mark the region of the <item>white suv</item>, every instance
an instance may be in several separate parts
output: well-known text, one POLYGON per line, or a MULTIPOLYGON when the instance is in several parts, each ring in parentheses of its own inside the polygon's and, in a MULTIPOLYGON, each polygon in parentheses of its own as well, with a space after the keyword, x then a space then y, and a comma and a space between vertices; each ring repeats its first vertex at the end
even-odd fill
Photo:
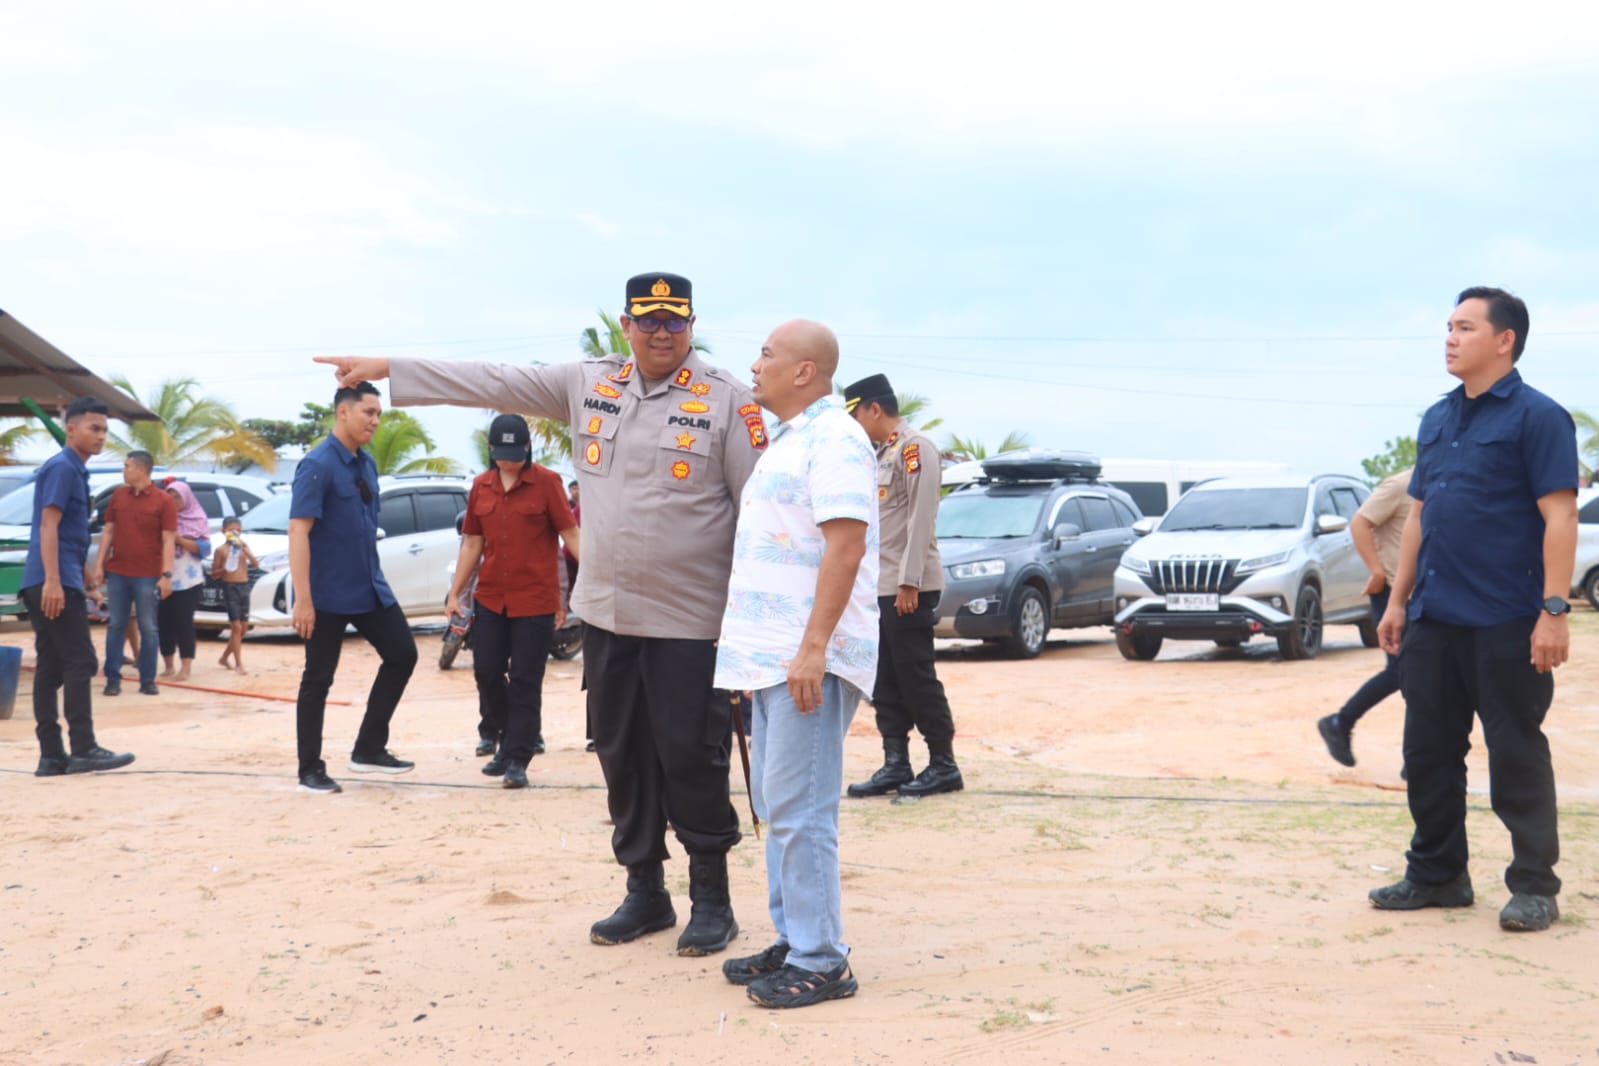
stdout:
POLYGON ((1590 487, 1579 490, 1577 501, 1579 509, 1579 528, 1573 576, 1573 594, 1584 595, 1595 609, 1599 611, 1599 487, 1590 487))
MULTIPOLYGON (((448 589, 447 569, 456 560, 459 544, 455 517, 464 512, 471 483, 469 479, 404 475, 379 479, 380 500, 378 553, 382 570, 403 611, 410 616, 441 614, 448 589)), ((249 622, 254 626, 289 626, 292 612, 288 566, 288 521, 293 497, 287 491, 260 505, 242 519, 242 535, 262 565, 252 576, 249 622)), ((219 582, 208 580, 194 619, 201 631, 219 632, 228 625, 219 582)))
POLYGON ((1377 645, 1376 623, 1363 590, 1368 574, 1346 527, 1370 491, 1357 479, 1336 474, 1308 478, 1218 478, 1198 484, 1182 496, 1162 520, 1145 519, 1133 528, 1145 536, 1126 551, 1115 573, 1116 616, 1113 625, 1119 650, 1130 660, 1155 658, 1164 638, 1212 640, 1220 646, 1236 646, 1257 635, 1274 636, 1284 659, 1309 659, 1319 654, 1325 623, 1357 624, 1366 647, 1377 645))

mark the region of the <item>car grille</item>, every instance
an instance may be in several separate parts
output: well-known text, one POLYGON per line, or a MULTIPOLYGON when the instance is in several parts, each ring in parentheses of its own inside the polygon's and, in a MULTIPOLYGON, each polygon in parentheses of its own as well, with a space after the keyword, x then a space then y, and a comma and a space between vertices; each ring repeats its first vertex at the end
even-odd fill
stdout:
POLYGON ((1203 558, 1199 559, 1171 559, 1150 562, 1150 575, 1145 581, 1156 594, 1178 593, 1230 593, 1242 580, 1235 575, 1238 559, 1203 558))

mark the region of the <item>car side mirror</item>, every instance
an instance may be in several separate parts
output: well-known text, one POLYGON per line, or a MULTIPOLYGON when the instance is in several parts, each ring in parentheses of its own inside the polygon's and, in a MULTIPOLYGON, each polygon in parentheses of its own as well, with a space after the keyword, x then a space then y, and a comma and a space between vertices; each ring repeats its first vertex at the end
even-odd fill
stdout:
POLYGON ((1082 530, 1077 524, 1068 522, 1057 523, 1052 532, 1053 540, 1056 548, 1069 541, 1077 539, 1082 535, 1082 530))
POLYGON ((1158 518, 1152 517, 1143 517, 1135 521, 1131 527, 1134 534, 1140 537, 1145 536, 1154 531, 1158 524, 1158 518))
POLYGON ((1348 528, 1348 519, 1342 516, 1334 514, 1324 514, 1317 517, 1315 523, 1315 535, 1322 535, 1340 532, 1348 528))

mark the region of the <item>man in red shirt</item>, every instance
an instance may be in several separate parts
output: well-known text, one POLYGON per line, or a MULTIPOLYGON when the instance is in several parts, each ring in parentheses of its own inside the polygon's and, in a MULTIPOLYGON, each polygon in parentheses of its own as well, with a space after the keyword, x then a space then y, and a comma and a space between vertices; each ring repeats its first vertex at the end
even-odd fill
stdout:
POLYGON ((157 601, 170 594, 177 521, 176 504, 168 493, 152 484, 153 459, 147 451, 131 451, 124 460, 124 485, 117 487, 108 504, 94 570, 94 582, 105 586, 109 607, 105 664, 105 696, 120 695, 124 643, 131 610, 136 612, 140 638, 137 666, 140 694, 158 695, 155 677, 158 646, 157 601))

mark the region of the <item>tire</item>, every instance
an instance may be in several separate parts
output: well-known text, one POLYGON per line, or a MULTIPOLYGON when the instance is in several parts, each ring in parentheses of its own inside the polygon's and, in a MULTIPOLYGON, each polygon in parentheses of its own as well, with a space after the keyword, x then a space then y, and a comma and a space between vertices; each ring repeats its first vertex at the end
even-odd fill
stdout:
POLYGON ((1593 608, 1599 611, 1599 569, 1595 569, 1587 577, 1583 585, 1584 594, 1593 608))
POLYGON ((1324 624, 1319 593, 1315 587, 1308 584, 1300 588, 1292 622, 1289 630, 1277 638, 1281 657, 1286 660, 1306 660, 1315 658, 1321 649, 1324 624))
POLYGON ((1157 634, 1135 632, 1130 634, 1118 630, 1116 634, 1116 642, 1118 650, 1124 658, 1130 661, 1149 661, 1157 656, 1163 644, 1163 638, 1157 634))
POLYGON ((555 631, 550 648, 550 655, 557 660, 571 660, 582 650, 584 626, 580 623, 555 631))
POLYGON ((1025 586, 1020 589, 1012 611, 1010 636, 1004 642, 1005 651, 1013 657, 1026 659, 1038 656, 1045 645, 1049 628, 1049 615, 1043 596, 1036 588, 1025 586))
POLYGON ((439 658, 440 669, 447 670, 451 668, 463 644, 464 634, 453 629, 449 629, 445 632, 439 658))
POLYGON ((1363 646, 1367 648, 1376 648, 1380 646, 1380 642, 1377 629, 1379 619, 1372 618, 1358 624, 1359 633, 1363 646))

